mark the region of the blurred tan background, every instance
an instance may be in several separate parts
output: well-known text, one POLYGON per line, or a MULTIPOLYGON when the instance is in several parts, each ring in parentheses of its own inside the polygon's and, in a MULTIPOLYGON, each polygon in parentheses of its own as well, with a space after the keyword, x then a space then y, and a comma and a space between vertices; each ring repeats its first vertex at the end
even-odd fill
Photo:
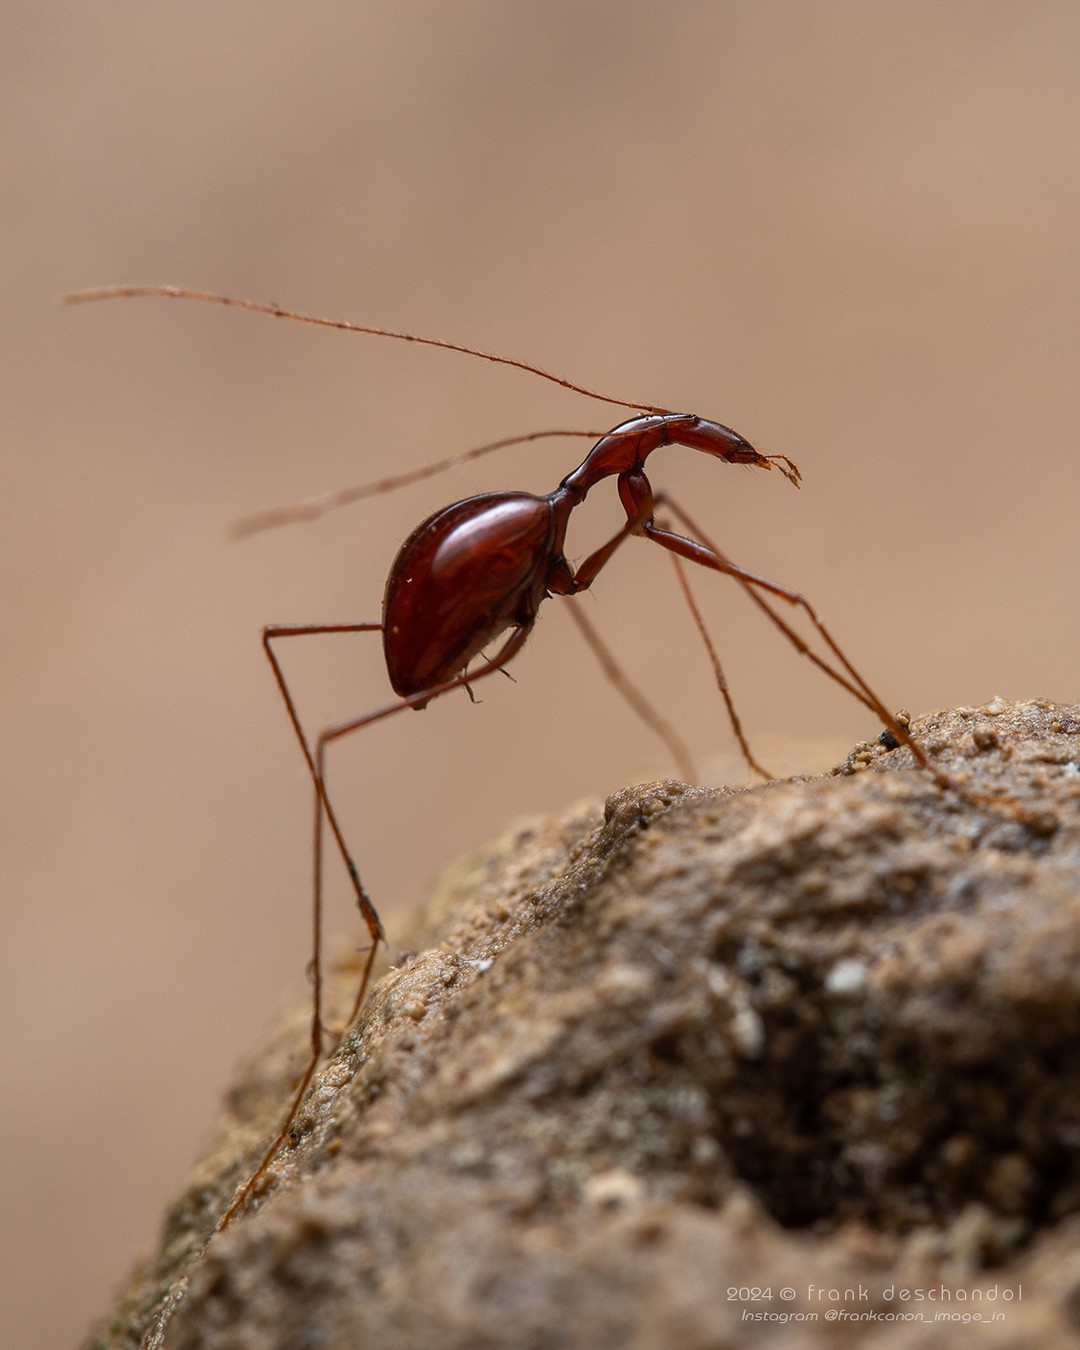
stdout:
MULTIPOLYGON (((808 594, 889 704, 917 712, 1002 695, 1080 696, 1076 608, 1080 314, 1080 10, 1071 0, 609 4, 407 0, 79 5, 12 0, 4 19, 2 588, 3 1112, 0 1345, 67 1346, 104 1307, 200 1147, 231 1069, 286 1000, 301 994, 307 953, 309 787, 257 641, 263 623, 377 620, 386 570, 406 533, 436 506, 489 487, 551 488, 585 451, 578 442, 527 447, 323 521, 234 544, 225 533, 233 518, 518 432, 552 425, 611 426, 621 416, 523 375, 451 355, 156 300, 61 309, 59 292, 114 281, 174 281, 468 342, 533 361, 604 390, 716 418, 801 464, 804 491, 674 449, 649 462, 654 482, 683 497, 733 557, 808 594)), ((556 600, 507 680, 398 718, 335 753, 334 795, 392 936, 442 864, 510 820, 672 769, 609 689, 556 600)), ((822 769, 878 726, 788 649, 735 589, 706 577, 697 583, 748 730, 765 761, 787 771, 822 769)), ((697 746, 711 781, 744 779, 708 670, 661 553, 629 545, 585 602, 628 670, 697 746)), ((310 726, 381 704, 387 693, 374 640, 328 637, 286 651, 310 726)), ((619 518, 603 489, 570 540, 581 557, 619 518)), ((333 931, 358 933, 335 870, 333 931)))

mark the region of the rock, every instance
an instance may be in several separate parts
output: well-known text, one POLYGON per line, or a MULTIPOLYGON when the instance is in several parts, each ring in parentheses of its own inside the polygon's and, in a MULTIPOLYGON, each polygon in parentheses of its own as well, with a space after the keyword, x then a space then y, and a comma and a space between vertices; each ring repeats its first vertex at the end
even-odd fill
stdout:
POLYGON ((964 795, 939 789, 905 749, 862 744, 830 775, 733 791, 650 783, 518 828, 450 874, 313 1088, 262 1197, 204 1248, 213 1226, 274 1130, 305 1049, 307 1009, 300 1009, 234 1087, 220 1140, 168 1217, 161 1251, 144 1265, 97 1345, 246 1350, 328 1347, 574 1347, 947 1346, 960 1320, 993 1320, 980 1346, 1074 1346, 1080 1333, 1080 708, 998 701, 925 718, 913 727, 937 765, 963 784, 964 795))

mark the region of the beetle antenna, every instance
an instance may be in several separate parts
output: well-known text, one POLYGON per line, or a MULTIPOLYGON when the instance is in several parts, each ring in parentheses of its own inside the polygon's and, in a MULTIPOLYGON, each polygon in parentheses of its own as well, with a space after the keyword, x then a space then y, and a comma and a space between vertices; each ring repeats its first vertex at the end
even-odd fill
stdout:
POLYGON ((406 342, 446 349, 531 373, 571 391, 596 400, 635 411, 663 413, 669 410, 620 399, 587 388, 530 363, 491 353, 447 340, 426 337, 404 332, 314 316, 285 309, 276 304, 267 304, 174 285, 118 285, 69 293, 60 297, 61 303, 76 304, 108 299, 144 297, 159 297, 207 302, 316 326, 395 339, 406 342))

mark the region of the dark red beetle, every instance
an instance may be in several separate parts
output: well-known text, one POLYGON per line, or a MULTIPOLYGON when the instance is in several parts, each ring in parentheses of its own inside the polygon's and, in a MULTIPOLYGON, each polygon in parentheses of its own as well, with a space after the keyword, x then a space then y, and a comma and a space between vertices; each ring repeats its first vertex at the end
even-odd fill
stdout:
MULTIPOLYGON (((571 596, 588 588, 626 538, 637 533, 683 559, 735 578, 803 655, 875 713, 898 743, 904 744, 942 786, 952 786, 850 663, 803 596, 730 562, 675 502, 651 489, 644 462, 659 447, 681 444, 725 462, 779 470, 797 487, 800 471, 785 455, 763 455, 731 428, 698 417, 607 397, 526 363, 449 342, 294 313, 274 306, 170 286, 111 287, 65 297, 69 302, 146 295, 201 300, 312 324, 442 347, 534 373, 576 392, 638 413, 598 439, 588 455, 551 493, 497 492, 474 496, 436 512, 412 532, 401 548, 388 575, 381 623, 271 626, 263 630, 263 643, 315 787, 314 869, 311 1056, 281 1130, 219 1224, 225 1227, 254 1191, 290 1132, 322 1051, 321 966, 321 843, 323 819, 328 823, 351 879, 371 941, 352 1015, 363 1001, 376 951, 385 938, 378 915, 360 880, 326 789, 324 763, 329 743, 406 708, 421 709, 440 694, 472 684, 506 665, 523 645, 546 596, 571 596), (312 745, 304 731, 273 644, 278 639, 303 635, 382 630, 387 672, 398 701, 323 730, 312 745), (573 568, 563 552, 569 518, 595 485, 614 475, 626 520, 620 530, 573 568), (836 663, 815 653, 770 605, 766 595, 803 609, 836 663), (664 505, 688 535, 677 534, 656 522, 656 507, 664 505), (507 634, 493 658, 481 657, 486 646, 507 634)), ((453 463, 541 436, 596 433, 538 432, 484 446, 381 482, 342 491, 314 503, 264 513, 239 524, 238 533, 318 516, 339 505, 425 477, 453 463)), ((581 613, 569 607, 617 688, 667 741, 680 764, 687 758, 672 733, 621 673, 581 613)), ((708 649, 741 748, 751 767, 763 774, 743 736, 721 670, 681 571, 680 583, 708 649)))

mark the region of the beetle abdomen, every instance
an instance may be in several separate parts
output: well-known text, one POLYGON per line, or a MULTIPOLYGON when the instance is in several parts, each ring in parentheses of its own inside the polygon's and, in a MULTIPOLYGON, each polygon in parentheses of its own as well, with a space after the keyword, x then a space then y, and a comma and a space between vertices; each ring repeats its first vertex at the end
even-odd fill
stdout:
POLYGON ((537 568, 536 557, 551 555, 552 509, 548 499, 524 493, 504 492, 475 496, 441 510, 420 525, 403 544, 390 572, 383 602, 384 648, 391 685, 404 697, 458 676, 484 647, 507 628, 530 623, 545 592, 548 568, 537 568))

